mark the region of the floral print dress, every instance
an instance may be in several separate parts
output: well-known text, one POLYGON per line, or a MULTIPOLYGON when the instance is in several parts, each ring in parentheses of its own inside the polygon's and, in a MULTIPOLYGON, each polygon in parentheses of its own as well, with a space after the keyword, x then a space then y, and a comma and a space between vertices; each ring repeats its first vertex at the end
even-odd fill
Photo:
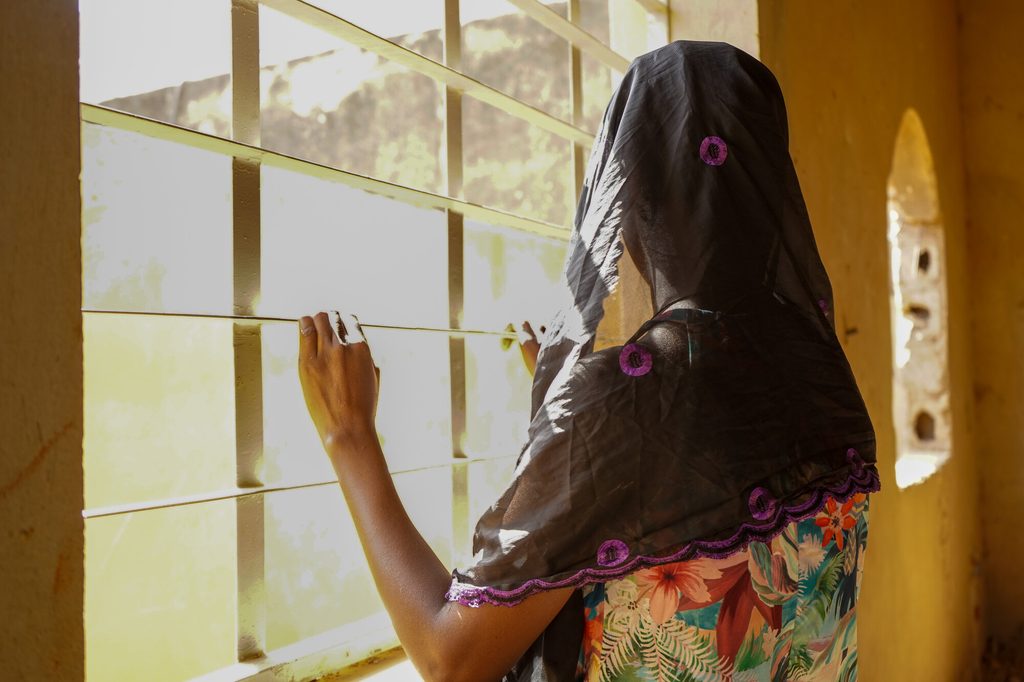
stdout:
POLYGON ((722 680, 726 682, 833 681, 851 682, 857 678, 856 608, 866 550, 869 500, 860 492, 842 503, 828 496, 825 507, 814 516, 791 523, 769 543, 753 542, 746 548, 722 559, 700 558, 638 570, 622 578, 583 587, 586 624, 577 678, 589 682, 619 681, 696 682, 722 680))

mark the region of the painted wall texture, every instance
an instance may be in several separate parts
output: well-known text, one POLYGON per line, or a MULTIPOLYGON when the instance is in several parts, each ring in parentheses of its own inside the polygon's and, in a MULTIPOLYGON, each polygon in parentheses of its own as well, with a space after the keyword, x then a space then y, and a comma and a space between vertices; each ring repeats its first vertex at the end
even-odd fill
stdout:
POLYGON ((6 92, 0 100, 0 283, 3 319, 0 328, 0 507, 0 677, 6 680, 78 680, 84 676, 83 603, 82 357, 78 91, 78 14, 75 0, 0 3, 0 80, 6 92))
POLYGON ((1024 49, 1020 46, 1024 28, 1024 5, 996 0, 964 0, 960 3, 961 94, 967 183, 969 282, 969 310, 973 320, 974 368, 974 394, 977 432, 975 437, 981 480, 981 512, 985 543, 986 619, 990 635, 1004 642, 1016 637, 1019 647, 1024 643, 1024 582, 1020 579, 1024 560, 1024 534, 1018 514, 1024 500, 1024 428, 1021 417, 1024 406, 1024 182, 1024 49))

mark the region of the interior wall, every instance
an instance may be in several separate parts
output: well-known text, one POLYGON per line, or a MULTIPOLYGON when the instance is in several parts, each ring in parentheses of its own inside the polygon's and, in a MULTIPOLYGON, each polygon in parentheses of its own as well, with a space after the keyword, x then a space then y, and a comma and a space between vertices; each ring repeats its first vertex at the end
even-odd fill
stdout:
POLYGON ((0 521, 0 569, 3 575, 0 591, 0 677, 6 680, 79 680, 84 677, 83 596, 82 364, 78 66, 78 6, 76 0, 36 0, 32 2, 0 2, 0 80, 6 93, 0 100, 0 294, 3 300, 3 321, 0 325, 0 521))
MULTIPOLYGON (((837 327, 875 425, 883 490, 873 497, 866 566, 859 616, 859 677, 866 682, 897 680, 962 681, 975 679, 982 644, 980 559, 981 537, 978 514, 976 457, 972 431, 972 360, 969 324, 974 306, 968 294, 964 175, 958 81, 957 20, 954 3, 919 0, 827 3, 804 0, 761 0, 758 4, 757 56, 776 73, 787 101, 790 128, 790 146, 819 247, 835 290, 837 327), (900 121, 910 107, 919 113, 931 146, 946 237, 948 278, 949 348, 953 455, 943 468, 921 484, 900 491, 894 480, 895 448, 892 414, 892 353, 890 328, 886 193, 900 121)), ((700 18, 680 19, 698 7, 713 15, 714 3, 672 0, 674 38, 719 39, 742 44, 735 36, 747 24, 745 3, 738 1, 737 22, 733 27, 720 18, 701 30, 700 18)))
POLYGON ((1024 29, 1024 5, 998 0, 960 1, 961 92, 967 184, 970 274, 969 291, 973 330, 977 443, 981 480, 981 512, 985 537, 986 622, 990 633, 999 640, 1017 639, 1024 658, 1024 583, 1019 576, 1024 560, 1024 535, 1018 515, 1024 499, 1024 359, 1024 181, 1024 49, 1020 48, 1024 29))

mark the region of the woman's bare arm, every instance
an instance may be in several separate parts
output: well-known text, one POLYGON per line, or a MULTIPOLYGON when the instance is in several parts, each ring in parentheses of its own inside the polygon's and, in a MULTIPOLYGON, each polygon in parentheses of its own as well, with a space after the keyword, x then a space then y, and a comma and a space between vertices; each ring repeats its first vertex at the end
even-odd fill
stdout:
POLYGON ((309 328, 308 333, 300 333, 299 374, 308 408, 336 472, 377 587, 405 651, 425 680, 442 680, 446 682, 499 680, 542 632, 569 598, 572 588, 540 592, 511 607, 486 605, 474 609, 444 599, 452 576, 410 521, 392 482, 374 426, 378 378, 370 353, 354 318, 343 314, 345 343, 338 337, 327 313, 300 319, 300 328, 309 328))

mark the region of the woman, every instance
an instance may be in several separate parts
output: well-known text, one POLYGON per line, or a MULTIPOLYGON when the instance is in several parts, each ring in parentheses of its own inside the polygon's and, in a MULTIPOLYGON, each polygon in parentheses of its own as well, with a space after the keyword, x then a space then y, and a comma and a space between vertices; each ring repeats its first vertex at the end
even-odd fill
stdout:
POLYGON ((788 130, 782 93, 770 71, 754 58, 725 43, 678 41, 633 60, 605 111, 579 199, 564 272, 565 303, 550 324, 537 357, 529 435, 508 488, 476 524, 473 565, 449 573, 411 524, 391 483, 374 429, 377 382, 369 349, 352 314, 301 318, 299 371, 309 411, 334 465, 381 595, 409 657, 426 680, 568 680, 577 679, 738 680, 854 679, 856 675, 856 604, 867 534, 867 494, 879 489, 872 424, 834 330, 831 287, 816 247, 788 150, 788 130), (593 350, 604 299, 615 286, 623 246, 647 282, 655 314, 622 346, 593 350))

